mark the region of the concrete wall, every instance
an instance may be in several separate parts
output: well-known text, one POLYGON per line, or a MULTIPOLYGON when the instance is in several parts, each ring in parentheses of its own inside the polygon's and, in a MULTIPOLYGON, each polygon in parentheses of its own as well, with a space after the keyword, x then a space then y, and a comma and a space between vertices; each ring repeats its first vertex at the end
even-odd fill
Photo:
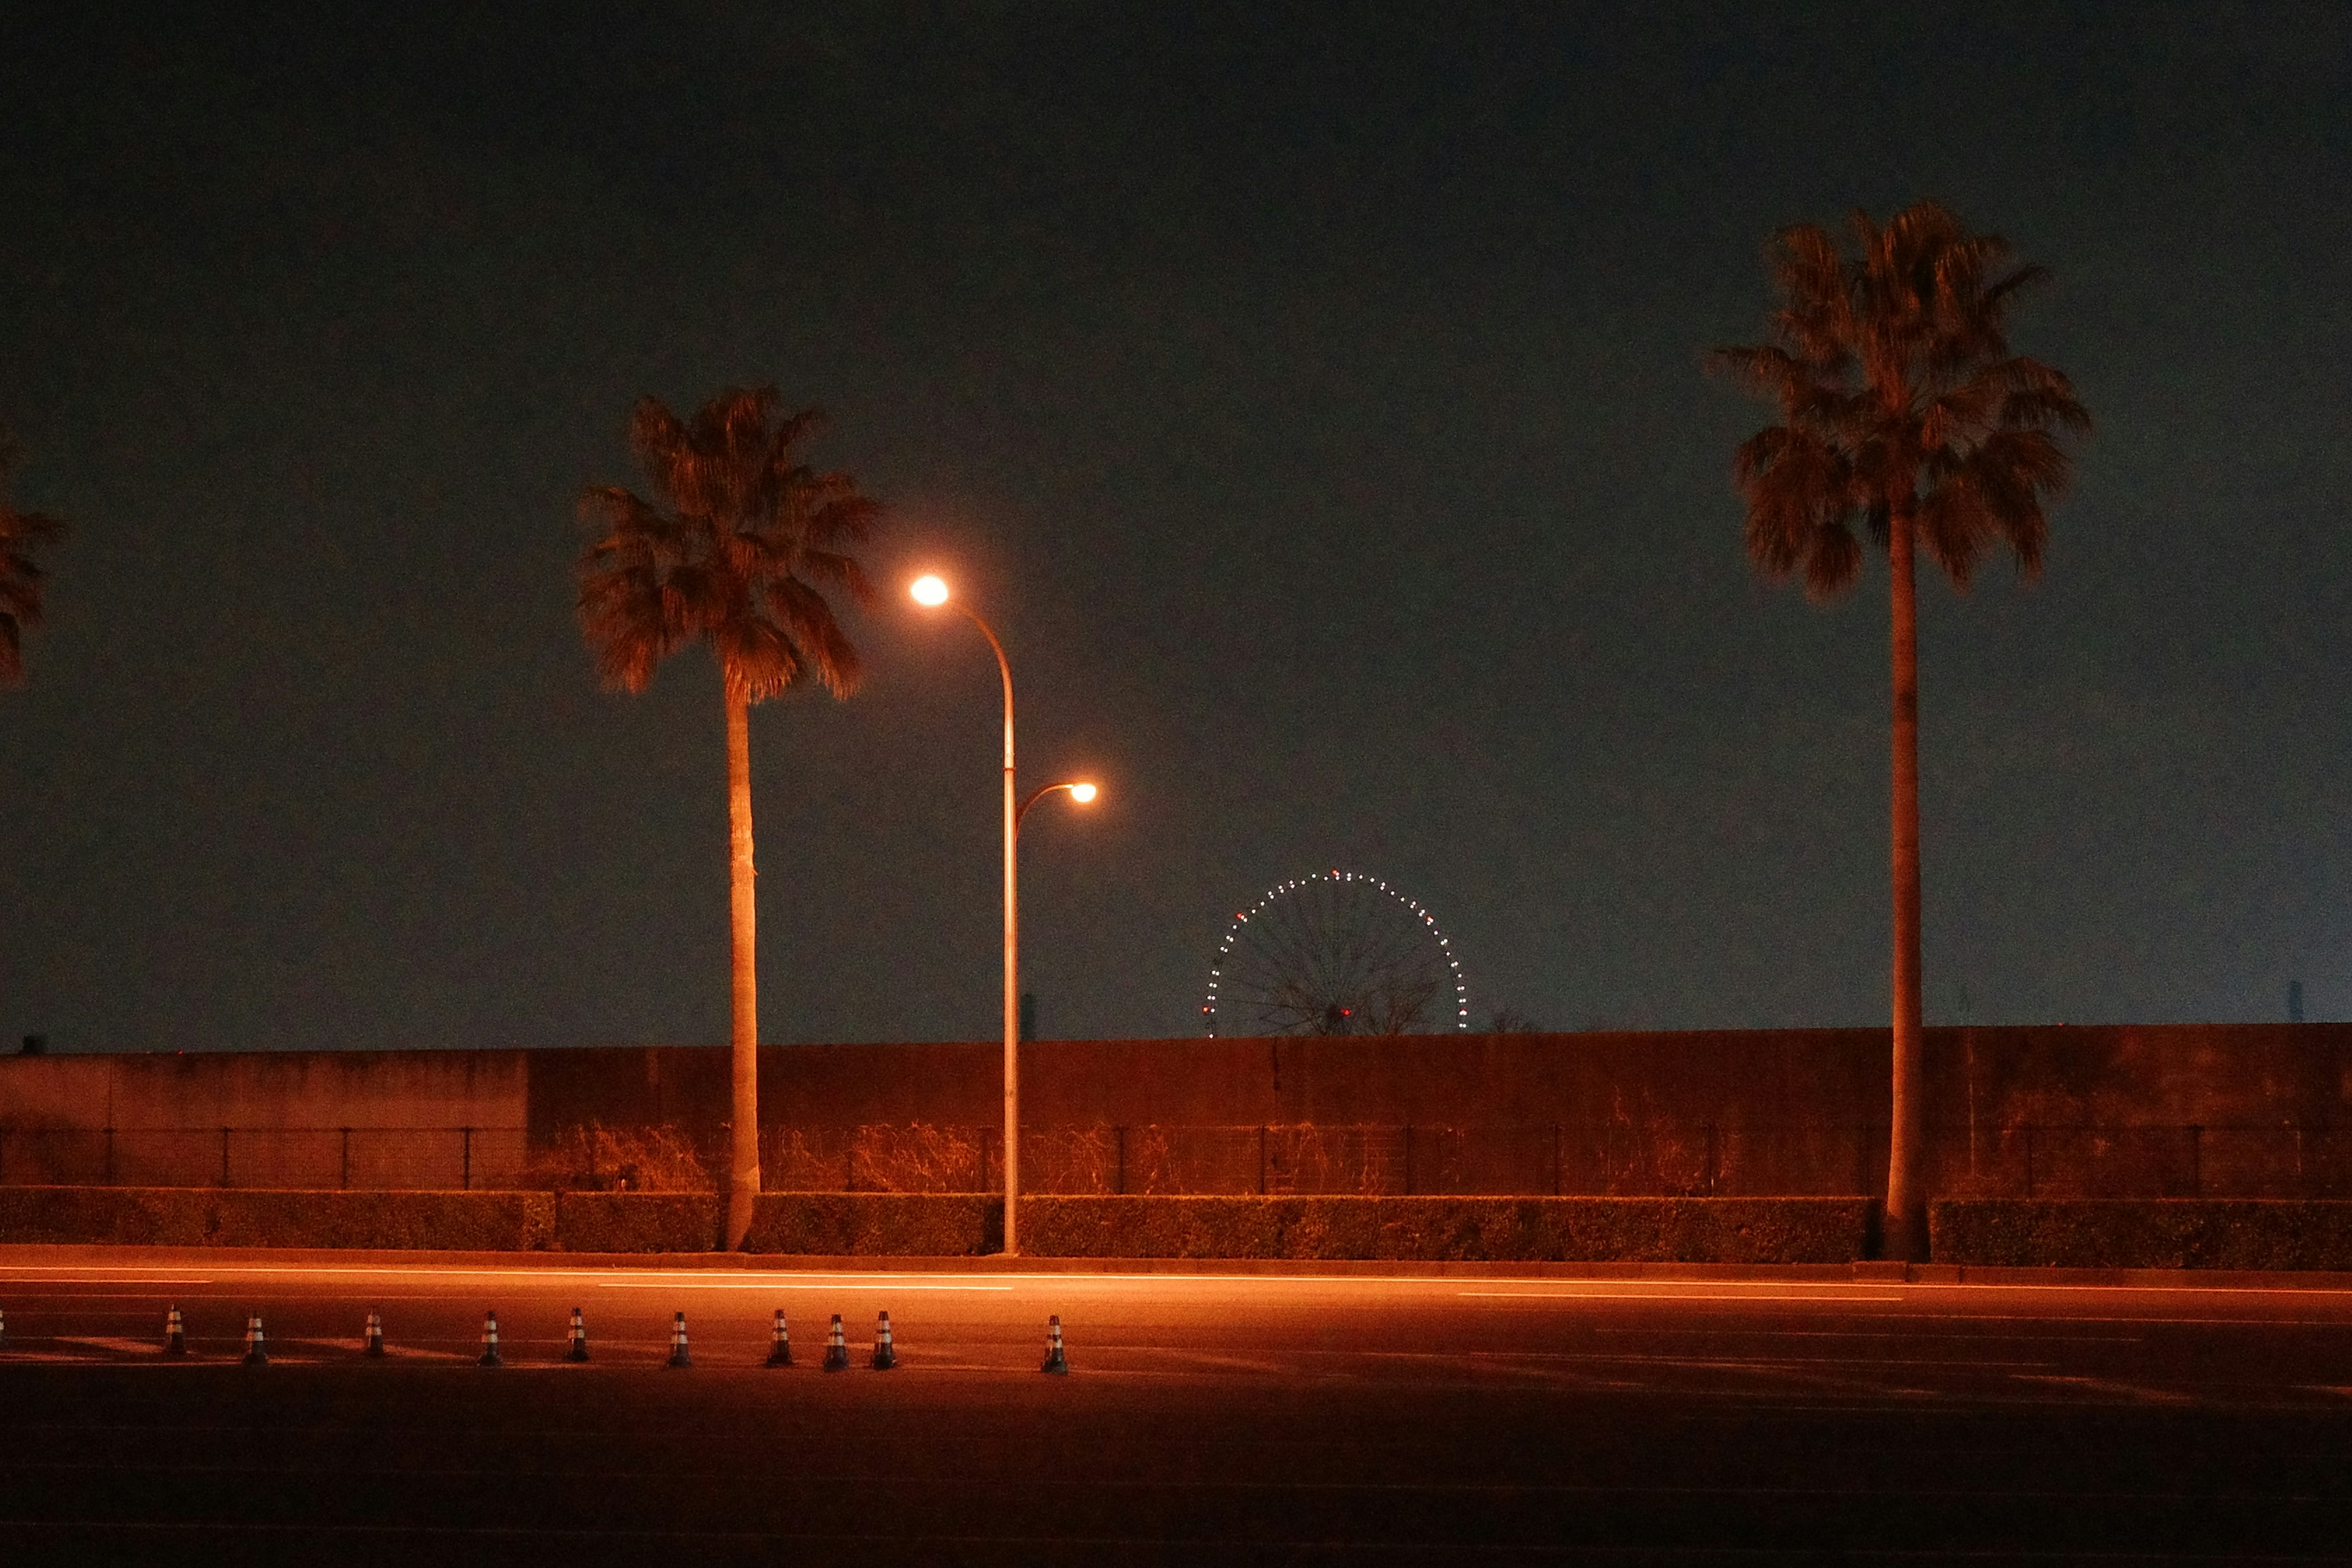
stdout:
MULTIPOLYGON (((1887 1031, 1855 1029, 1328 1038, 1038 1041, 1023 1049, 1024 1123, 1116 1124, 1681 1122, 1750 1128, 1802 1125, 1885 1128, 1890 1081, 1887 1031)), ((2029 1124, 2352 1129, 2352 1024, 2005 1027, 1927 1030, 1929 1121, 1940 1126, 1985 1131, 2029 1124)), ((977 1126, 1000 1121, 1001 1045, 987 1043, 762 1047, 762 1123, 819 1127, 917 1121, 977 1126)), ((538 1052, 530 1070, 532 1131, 587 1120, 713 1124, 727 1118, 728 1074, 723 1048, 657 1047, 538 1052)))
MULTIPOLYGON (((1787 1030, 1335 1038, 1044 1041, 1024 1047, 1024 1122, 1046 1124, 1518 1123, 1667 1121, 1735 1127, 1885 1125, 1888 1037, 1884 1030, 1787 1030)), ((530 1127, 534 1142, 572 1122, 718 1124, 728 1118, 728 1068, 724 1047, 0 1057, 0 1124, 15 1127, 530 1127)), ((2352 1024, 1930 1028, 1927 1042, 1930 1121, 1948 1128, 2074 1125, 2352 1128, 2352 1024)), ((977 1043, 762 1047, 762 1123, 817 1127, 915 1121, 978 1126, 1000 1120, 1000 1046, 977 1043)))
MULTIPOLYGON (((1868 1192, 1883 1181, 1888 1087, 1887 1037, 1884 1030, 1037 1042, 1024 1051, 1024 1126, 1556 1128, 1542 1140, 1404 1148, 1403 1161, 1454 1160, 1465 1190, 1741 1192, 1868 1192)), ((1935 1028, 1927 1037, 1931 1181, 1939 1193, 1976 1195, 2352 1195, 2352 1025, 1935 1028)), ((679 1125, 712 1145, 730 1113, 723 1047, 519 1051, 0 1058, 0 1131, 326 1128, 516 1129, 509 1166, 574 1124, 679 1125)), ((764 1047, 761 1120, 767 1131, 918 1123, 977 1130, 1000 1122, 1000 1047, 979 1043, 764 1047)), ((1270 1156, 1264 1137, 1234 1154, 1260 1183, 1270 1156)), ((143 1146, 119 1138, 75 1158, 115 1162, 143 1146)), ((21 1170, 41 1139, 15 1138, 21 1170)), ((354 1158, 343 1139, 333 1151, 339 1173, 354 1158)))
POLYGON ((521 1128, 528 1122, 529 1054, 514 1051, 321 1052, 27 1057, 0 1058, 0 1126, 23 1131, 111 1129, 128 1131, 236 1128, 521 1128))

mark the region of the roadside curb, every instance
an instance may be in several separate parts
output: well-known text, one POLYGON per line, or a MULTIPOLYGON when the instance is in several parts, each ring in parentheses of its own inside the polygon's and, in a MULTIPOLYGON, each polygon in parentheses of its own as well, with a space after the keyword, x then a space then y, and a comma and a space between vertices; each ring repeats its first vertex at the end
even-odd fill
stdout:
POLYGON ((1758 1264, 1159 1258, 969 1258, 698 1253, 594 1253, 110 1246, 0 1243, 0 1273, 13 1268, 203 1266, 241 1268, 301 1267, 363 1269, 387 1267, 568 1272, 816 1272, 862 1275, 1158 1276, 1218 1278, 1437 1278, 1943 1286, 2352 1291, 2352 1272, 2057 1268, 1889 1263, 1769 1265, 1758 1264))

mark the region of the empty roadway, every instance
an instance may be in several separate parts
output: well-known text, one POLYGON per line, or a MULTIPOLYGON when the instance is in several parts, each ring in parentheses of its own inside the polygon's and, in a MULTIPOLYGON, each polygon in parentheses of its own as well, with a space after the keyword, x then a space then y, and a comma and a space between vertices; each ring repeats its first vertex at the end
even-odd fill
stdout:
POLYGON ((1727 1279, 839 1272, 270 1262, 26 1251, 0 1257, 0 1561, 485 1563, 1179 1563, 2100 1559, 2148 1562, 2352 1558, 2352 1293, 2327 1290, 2065 1288, 1727 1279), (843 1314, 856 1364, 839 1375, 817 1370, 827 1318, 843 1314), (1066 1322, 1073 1375, 1041 1375, 1047 1313, 1066 1322), (892 1315, 900 1367, 866 1369, 876 1312, 892 1315), (788 1312, 797 1365, 763 1368, 776 1308, 788 1312), (264 1315, 270 1364, 239 1365, 246 1313, 264 1315), (505 1367, 477 1366, 484 1310, 499 1311, 505 1367), (688 1315, 693 1368, 666 1367, 673 1312, 688 1315), (162 1353, 166 1308, 187 1315, 190 1355, 162 1353), (572 1306, 588 1323, 591 1361, 562 1359, 572 1306), (383 1312, 390 1355, 359 1355, 369 1310, 383 1312))

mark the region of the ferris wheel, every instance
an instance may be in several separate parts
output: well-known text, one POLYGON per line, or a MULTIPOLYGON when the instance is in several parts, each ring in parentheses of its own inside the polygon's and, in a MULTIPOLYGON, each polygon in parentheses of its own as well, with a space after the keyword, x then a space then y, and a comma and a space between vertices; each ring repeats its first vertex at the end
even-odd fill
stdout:
POLYGON ((1470 1026, 1466 988, 1452 945, 1425 908, 1374 876, 1336 869, 1277 884, 1234 918, 1212 963, 1202 1016, 1208 1036, 1395 1035, 1440 1032, 1470 1026))

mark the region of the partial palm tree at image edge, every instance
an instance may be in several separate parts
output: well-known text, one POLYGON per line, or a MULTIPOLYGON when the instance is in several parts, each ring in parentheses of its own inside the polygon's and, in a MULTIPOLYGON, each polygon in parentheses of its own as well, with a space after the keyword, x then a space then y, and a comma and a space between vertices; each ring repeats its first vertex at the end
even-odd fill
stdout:
POLYGON ((23 634, 40 627, 44 621, 46 574, 33 558, 35 552, 65 537, 64 521, 42 513, 19 510, 5 498, 5 485, 20 454, 5 430, 0 428, 0 686, 18 686, 24 682, 23 634))
POLYGON ((1889 559, 1891 695, 1892 1091, 1889 1170, 1881 1256, 1912 1262, 1927 1257, 1915 553, 1922 546, 1960 592, 1988 552, 2006 545, 2022 580, 2039 576, 2047 536, 2044 503, 2067 488, 2073 464, 2060 437, 2088 434, 2092 421, 2063 373, 2008 349, 2005 315, 2014 300, 2049 276, 2041 267, 2007 268, 2011 247, 1997 235, 1971 235, 1957 216, 1935 202, 1918 202, 1879 226, 1859 211, 1849 220, 1855 253, 1847 256, 1828 231, 1805 224, 1781 230, 1770 251, 1780 306, 1769 318, 1770 342, 1716 350, 1709 365, 1779 405, 1783 422, 1758 432, 1738 449, 1734 478, 1746 507, 1745 542, 1752 563, 1772 579, 1801 573, 1810 597, 1825 601, 1853 585, 1863 560, 1853 524, 1861 521, 1889 559))
POLYGON ((814 408, 783 415, 776 388, 723 390, 685 421, 651 395, 635 405, 629 445, 656 499, 650 501, 620 486, 590 486, 580 501, 582 518, 604 531, 578 561, 578 615, 605 687, 642 693, 665 658, 695 642, 708 647, 720 668, 727 731, 731 960, 731 1110, 727 1248, 740 1249, 751 1226, 761 1185, 757 1085, 756 906, 748 726, 750 707, 813 680, 842 699, 856 689, 863 667, 824 595, 831 589, 870 603, 874 592, 850 548, 866 540, 880 510, 847 474, 813 470, 793 451, 823 418, 814 408))

